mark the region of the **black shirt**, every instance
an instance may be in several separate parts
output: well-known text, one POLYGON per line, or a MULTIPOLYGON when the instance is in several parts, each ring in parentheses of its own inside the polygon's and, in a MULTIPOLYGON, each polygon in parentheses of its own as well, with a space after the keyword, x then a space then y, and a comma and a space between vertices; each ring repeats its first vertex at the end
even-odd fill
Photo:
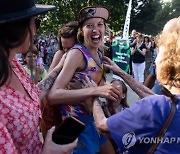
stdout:
MULTIPOLYGON (((134 54, 133 56, 132 54, 132 59, 133 63, 143 63, 145 60, 145 56, 138 52, 140 51, 136 50, 134 54)), ((142 45, 138 48, 141 50, 146 49, 146 47, 144 43, 142 43, 142 45)), ((133 48, 135 48, 137 44, 136 42, 133 46, 133 48)))

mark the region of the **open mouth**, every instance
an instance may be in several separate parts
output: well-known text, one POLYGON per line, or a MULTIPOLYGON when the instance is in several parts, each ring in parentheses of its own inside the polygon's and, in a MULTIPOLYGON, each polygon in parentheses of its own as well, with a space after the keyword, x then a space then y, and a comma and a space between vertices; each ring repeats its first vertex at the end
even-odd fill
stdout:
POLYGON ((93 35, 92 37, 91 35, 92 42, 95 43, 99 43, 100 41, 100 37, 101 39, 100 35, 93 35))

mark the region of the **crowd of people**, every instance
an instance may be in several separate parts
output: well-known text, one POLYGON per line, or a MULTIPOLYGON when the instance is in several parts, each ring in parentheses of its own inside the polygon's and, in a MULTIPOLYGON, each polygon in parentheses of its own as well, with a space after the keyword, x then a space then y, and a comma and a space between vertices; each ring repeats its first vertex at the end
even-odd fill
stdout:
POLYGON ((0 1, 0 8, 1 12, 0 19, 0 153, 27 153, 62 154, 66 153, 81 154, 87 153, 92 154, 98 153, 102 154, 129 153, 178 153, 180 149, 177 139, 173 143, 165 142, 159 142, 169 138, 178 138, 180 135, 178 131, 180 94, 179 86, 180 75, 179 70, 179 63, 180 47, 178 43, 180 40, 180 18, 175 18, 169 21, 164 27, 161 36, 156 43, 153 38, 140 34, 133 30, 130 39, 132 71, 128 74, 109 58, 103 54, 111 51, 109 42, 104 45, 104 40, 108 28, 107 24, 110 14, 108 8, 101 6, 90 6, 82 8, 79 13, 78 21, 71 21, 60 28, 58 38, 51 32, 49 36, 41 35, 37 36, 36 32, 40 25, 37 15, 56 9, 51 5, 36 5, 33 0, 7 0, 5 1, 0 1), (60 145, 53 142, 52 137, 54 130, 58 128, 65 119, 71 116, 85 124, 85 128, 81 134, 72 143, 60 145), (132 106, 129 106, 127 100, 127 84, 141 99, 132 106), (108 83, 106 82, 105 69, 109 69, 123 80, 115 79, 108 83), (152 82, 158 81, 161 85, 158 89, 162 88, 163 95, 151 90, 152 86, 152 82), (160 138, 161 140, 154 143, 148 143, 142 142, 145 137, 152 138, 160 138), (17 59, 20 53, 23 59, 19 62, 17 59), (43 140, 40 139, 40 131, 43 135, 43 140), (102 102, 100 98, 104 98, 105 102, 102 102), (49 69, 44 67, 49 64, 49 69))
POLYGON ((34 44, 37 48, 39 52, 41 57, 43 58, 43 63, 49 66, 50 66, 51 63, 54 56, 54 55, 58 49, 59 48, 58 45, 58 39, 54 33, 52 31, 49 35, 45 35, 41 34, 40 35, 36 35, 36 37, 34 37, 34 44))
POLYGON ((156 55, 157 49, 156 43, 154 37, 146 35, 142 35, 142 34, 137 32, 136 30, 132 30, 132 31, 130 39, 131 54, 130 65, 130 72, 131 76, 133 74, 135 79, 138 81, 143 83, 145 79, 146 79, 149 74, 149 69, 151 64, 153 60, 153 57, 156 55))

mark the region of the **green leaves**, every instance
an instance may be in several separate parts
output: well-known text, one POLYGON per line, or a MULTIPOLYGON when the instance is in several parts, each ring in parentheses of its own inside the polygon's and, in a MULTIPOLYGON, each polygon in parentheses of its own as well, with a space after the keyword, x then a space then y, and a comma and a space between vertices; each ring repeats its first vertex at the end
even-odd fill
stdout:
POLYGON ((160 10, 161 10, 162 3, 158 0, 137 0, 135 4, 134 2, 133 8, 136 8, 132 11, 131 22, 131 29, 135 29, 139 32, 146 34, 154 34, 154 36, 157 32, 157 28, 155 23, 154 20, 155 17, 157 12, 160 10))
MULTIPOLYGON (((117 31, 123 30, 123 26, 125 21, 125 18, 129 0, 73 0, 37 0, 37 3, 42 4, 50 4, 56 6, 56 10, 40 16, 43 22, 42 21, 41 28, 37 31, 40 33, 48 33, 52 31, 57 34, 60 27, 70 21, 78 20, 78 14, 81 8, 90 5, 102 5, 107 7, 110 11, 110 17, 109 22, 110 28, 115 32, 119 32, 117 31)), ((172 0, 172 3, 163 4, 161 0, 133 0, 132 12, 131 17, 130 30, 135 29, 140 32, 147 34, 151 34, 156 35, 162 28, 167 21, 172 18, 180 16, 180 0, 172 0)))
POLYGON ((89 5, 102 5, 108 7, 110 11, 111 16, 109 22, 111 30, 112 29, 115 31, 119 31, 123 26, 125 18, 127 8, 128 7, 123 4, 125 4, 124 0, 95 0, 97 1, 87 0, 37 0, 37 3, 42 4, 49 4, 54 5, 56 6, 56 10, 45 15, 41 15, 40 18, 41 18, 43 22, 42 21, 41 27, 38 32, 41 33, 47 33, 51 31, 53 31, 57 34, 59 28, 63 25, 70 21, 77 20, 78 20, 78 14, 81 8, 82 8, 89 5))

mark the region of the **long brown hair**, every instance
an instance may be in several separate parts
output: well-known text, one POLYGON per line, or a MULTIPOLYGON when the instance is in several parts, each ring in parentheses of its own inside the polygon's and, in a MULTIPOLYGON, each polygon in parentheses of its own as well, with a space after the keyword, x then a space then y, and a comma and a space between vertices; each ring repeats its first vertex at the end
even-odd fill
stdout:
POLYGON ((59 31, 59 49, 62 50, 63 50, 63 49, 61 41, 61 37, 65 38, 69 38, 73 36, 75 36, 76 40, 77 43, 77 39, 78 27, 78 22, 76 21, 72 21, 70 22, 69 22, 62 27, 59 31))
POLYGON ((17 47, 21 45, 24 42, 29 30, 30 34, 31 38, 32 38, 32 34, 30 30, 30 24, 31 18, 27 18, 29 19, 25 19, 13 22, 2 24, 0 24, 0 86, 4 85, 6 82, 9 76, 9 69, 11 69, 11 67, 8 60, 9 56, 9 50, 17 47))

